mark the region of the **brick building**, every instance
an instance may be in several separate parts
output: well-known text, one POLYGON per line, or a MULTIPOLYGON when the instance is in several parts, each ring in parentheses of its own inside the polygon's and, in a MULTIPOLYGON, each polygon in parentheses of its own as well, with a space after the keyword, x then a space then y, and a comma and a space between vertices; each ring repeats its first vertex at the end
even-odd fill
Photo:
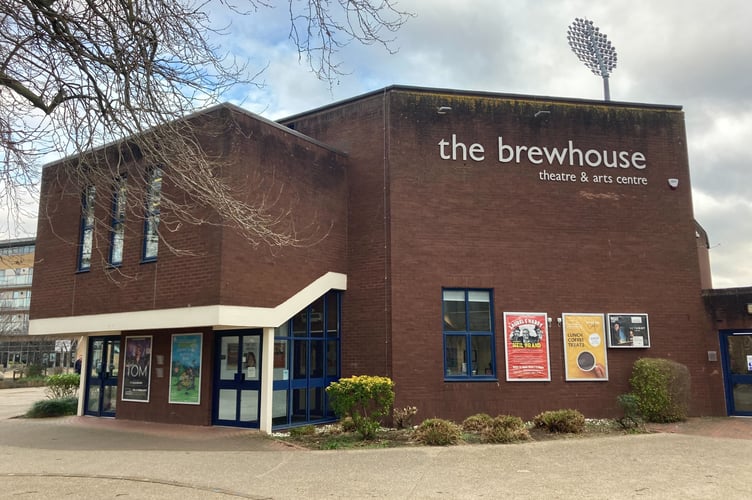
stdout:
MULTIPOLYGON (((320 223, 323 232, 319 243, 286 249, 253 248, 232 231, 216 226, 190 226, 162 235, 168 243, 194 252, 178 256, 150 243, 149 224, 123 223, 116 268, 131 279, 113 283, 110 267, 81 267, 82 255, 111 254, 112 240, 87 226, 87 195, 54 181, 60 163, 45 167, 41 202, 48 217, 39 221, 31 328, 35 334, 76 334, 89 338, 82 413, 178 423, 258 426, 264 430, 332 419, 323 388, 338 377, 356 374, 389 375, 396 383, 396 408, 414 404, 423 418, 437 416, 459 420, 476 412, 515 414, 527 419, 543 410, 574 407, 593 417, 618 416, 617 396, 628 391, 632 365, 638 357, 669 357, 690 367, 693 415, 725 414, 719 338, 702 297, 703 276, 692 206, 683 112, 680 107, 549 98, 394 86, 272 123, 227 104, 199 114, 208 123, 231 115, 243 132, 222 134, 220 149, 228 161, 222 175, 276 180, 289 192, 300 224, 320 223)), ((154 167, 134 161, 125 168, 153 173, 127 177, 147 180, 146 196, 155 189, 171 189, 154 167)))

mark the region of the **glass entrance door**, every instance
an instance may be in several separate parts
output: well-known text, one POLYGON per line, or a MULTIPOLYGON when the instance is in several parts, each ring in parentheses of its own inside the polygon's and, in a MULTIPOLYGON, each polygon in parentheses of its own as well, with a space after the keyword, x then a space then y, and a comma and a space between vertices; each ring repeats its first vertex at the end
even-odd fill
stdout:
POLYGON ((738 333, 721 333, 721 341, 724 369, 724 376, 726 388, 726 396, 727 408, 729 415, 735 415, 752 416, 752 332, 738 333))
POLYGON ((117 401, 117 389, 120 349, 120 337, 89 337, 85 391, 84 414, 98 416, 115 416, 117 401))
POLYGON ((215 385, 213 403, 213 424, 218 425, 249 427, 258 427, 259 423, 261 356, 261 346, 262 330, 250 330, 241 333, 237 332, 217 334, 216 352, 218 357, 215 364, 215 385))

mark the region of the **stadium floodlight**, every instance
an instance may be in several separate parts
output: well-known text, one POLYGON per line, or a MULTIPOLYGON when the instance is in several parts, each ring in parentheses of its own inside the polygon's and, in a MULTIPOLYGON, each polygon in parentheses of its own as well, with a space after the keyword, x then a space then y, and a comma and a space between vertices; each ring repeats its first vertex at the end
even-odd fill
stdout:
POLYGON ((600 32, 599 28, 593 25, 592 21, 582 18, 576 18, 567 31, 567 39, 572 50, 578 57, 594 74, 603 77, 604 97, 606 101, 610 101, 610 95, 608 79, 610 74, 616 66, 617 56, 615 49, 605 34, 600 32))

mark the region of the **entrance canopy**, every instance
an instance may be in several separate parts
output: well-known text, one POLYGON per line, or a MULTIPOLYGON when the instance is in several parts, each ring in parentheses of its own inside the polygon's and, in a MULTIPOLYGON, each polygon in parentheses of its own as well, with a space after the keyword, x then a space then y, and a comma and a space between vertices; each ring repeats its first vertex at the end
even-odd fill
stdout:
POLYGON ((185 328, 203 325, 213 326, 215 330, 270 327, 275 329, 329 290, 347 290, 347 275, 339 273, 328 272, 276 307, 271 308, 217 305, 141 311, 134 312, 61 317, 30 320, 28 332, 32 335, 98 335, 115 334, 125 330, 144 330, 185 328))

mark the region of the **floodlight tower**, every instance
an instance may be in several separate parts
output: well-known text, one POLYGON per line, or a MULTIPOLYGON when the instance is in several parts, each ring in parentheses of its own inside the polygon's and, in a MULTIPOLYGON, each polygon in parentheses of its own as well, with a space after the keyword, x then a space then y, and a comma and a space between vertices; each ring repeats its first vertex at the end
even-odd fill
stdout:
POLYGON ((598 27, 594 26, 592 21, 582 18, 576 18, 567 30, 567 39, 572 50, 578 57, 594 74, 603 77, 604 97, 605 101, 610 101, 609 80, 609 75, 617 65, 617 53, 605 34, 601 33, 598 27))

